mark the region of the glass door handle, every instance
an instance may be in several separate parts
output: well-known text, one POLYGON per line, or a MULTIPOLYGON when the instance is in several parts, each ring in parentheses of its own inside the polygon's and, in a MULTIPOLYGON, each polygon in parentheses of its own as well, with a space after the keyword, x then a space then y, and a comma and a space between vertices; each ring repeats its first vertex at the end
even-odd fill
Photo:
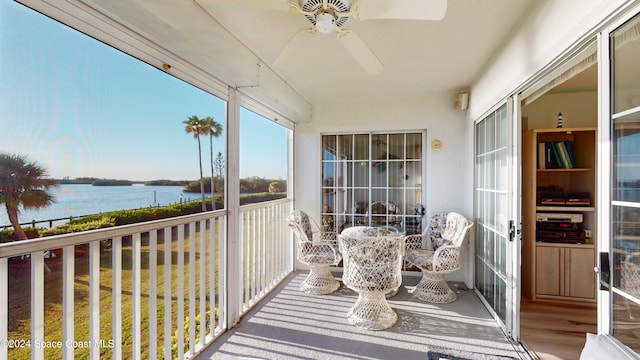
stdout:
POLYGON ((599 278, 600 290, 609 290, 610 288, 611 271, 610 267, 609 254, 608 252, 599 252, 599 266, 594 267, 594 271, 599 274, 599 278))

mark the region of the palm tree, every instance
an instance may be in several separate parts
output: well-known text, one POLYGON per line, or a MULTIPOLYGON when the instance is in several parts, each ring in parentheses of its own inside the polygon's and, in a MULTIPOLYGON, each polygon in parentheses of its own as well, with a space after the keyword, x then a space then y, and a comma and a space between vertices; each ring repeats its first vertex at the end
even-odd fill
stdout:
POLYGON ((37 209, 46 207, 55 202, 55 198, 47 191, 51 188, 57 185, 58 181, 49 178, 46 169, 22 155, 5 153, 0 153, 0 203, 4 203, 10 223, 13 226, 16 237, 20 240, 26 240, 28 237, 20 225, 19 216, 20 208, 28 208, 37 209))
POLYGON ((200 184, 202 200, 202 211, 207 211, 205 199, 204 182, 203 176, 202 161, 201 147, 200 136, 204 134, 202 130, 203 130, 204 121, 200 119, 194 115, 182 122, 185 124, 185 129, 186 133, 192 133, 198 144, 199 167, 200 175, 200 184))
POLYGON ((211 117, 207 117, 201 121, 203 122, 202 133, 204 135, 209 135, 210 143, 210 151, 211 173, 211 193, 212 209, 215 210, 216 208, 215 202, 214 167, 213 144, 213 139, 214 137, 218 138, 222 133, 222 125, 217 122, 211 117))

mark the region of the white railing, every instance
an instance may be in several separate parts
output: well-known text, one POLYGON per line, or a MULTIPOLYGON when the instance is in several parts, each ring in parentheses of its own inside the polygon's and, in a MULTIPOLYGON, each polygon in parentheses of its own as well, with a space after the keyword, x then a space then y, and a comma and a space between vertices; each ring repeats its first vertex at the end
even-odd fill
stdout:
POLYGON ((280 282, 286 275, 293 271, 293 244, 289 228, 286 223, 286 218, 292 210, 292 203, 289 199, 256 204, 241 206, 240 211, 241 247, 240 251, 241 257, 240 277, 242 284, 242 293, 240 297, 243 304, 240 313, 245 313, 280 282))
POLYGON ((240 214, 243 238, 239 243, 244 261, 239 269, 229 265, 227 258, 227 212, 223 210, 137 224, 22 241, 0 245, 0 360, 28 358, 36 359, 89 357, 94 358, 191 358, 211 343, 228 328, 228 308, 247 309, 254 304, 291 271, 293 263, 285 220, 292 202, 281 200, 242 207, 240 214), (242 304, 226 304, 227 294, 234 291, 243 293, 242 304), (243 284, 227 284, 228 271, 240 271, 243 284))

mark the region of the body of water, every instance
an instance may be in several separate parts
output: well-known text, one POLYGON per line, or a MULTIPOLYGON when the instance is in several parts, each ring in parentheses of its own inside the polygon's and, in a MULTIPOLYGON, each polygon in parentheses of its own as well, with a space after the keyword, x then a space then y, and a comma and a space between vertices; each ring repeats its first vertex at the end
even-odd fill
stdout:
MULTIPOLYGON (((200 194, 184 193, 182 186, 147 186, 140 184, 135 184, 131 186, 94 186, 86 184, 62 184, 50 191, 56 197, 56 202, 51 206, 38 210, 26 209, 21 211, 19 218, 21 223, 61 218, 73 217, 116 210, 135 209, 153 206, 163 206, 180 202, 182 194, 183 201, 195 200, 200 198, 200 194)), ((0 226, 10 224, 3 203, 0 209, 0 226)), ((47 227, 49 224, 38 224, 39 227, 47 227)), ((59 224, 64 222, 56 222, 59 224)))

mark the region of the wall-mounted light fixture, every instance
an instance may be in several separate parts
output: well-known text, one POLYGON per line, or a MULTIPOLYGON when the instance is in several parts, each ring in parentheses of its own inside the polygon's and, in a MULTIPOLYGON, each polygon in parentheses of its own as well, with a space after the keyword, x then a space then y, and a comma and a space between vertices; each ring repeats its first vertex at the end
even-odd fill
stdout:
POLYGON ((465 110, 468 108, 469 102, 469 92, 460 92, 455 95, 454 100, 454 109, 459 110, 465 110))

